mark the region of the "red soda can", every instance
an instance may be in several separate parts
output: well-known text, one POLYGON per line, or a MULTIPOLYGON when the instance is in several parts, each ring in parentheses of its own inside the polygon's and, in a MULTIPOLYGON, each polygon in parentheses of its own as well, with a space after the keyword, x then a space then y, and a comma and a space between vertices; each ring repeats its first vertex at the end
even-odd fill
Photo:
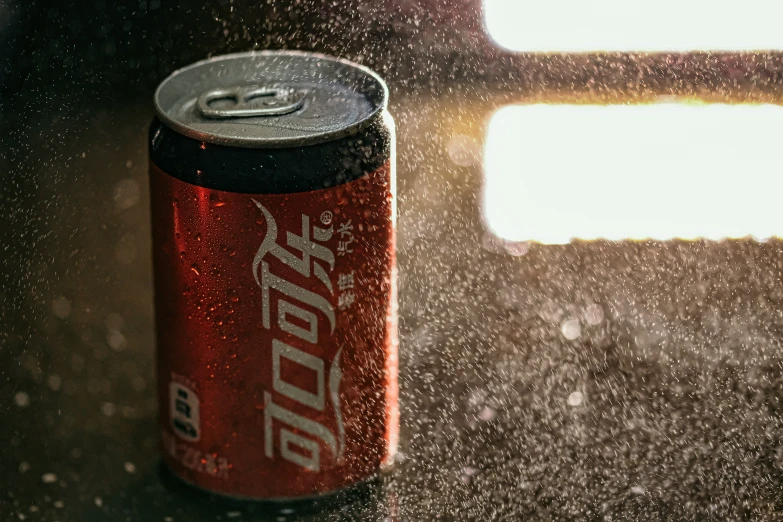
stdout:
POLYGON ((397 359, 394 126, 387 109, 388 89, 371 70, 344 60, 303 52, 257 52, 227 55, 196 63, 173 73, 156 89, 156 116, 150 130, 150 175, 160 411, 163 462, 182 480, 206 491, 235 498, 262 500, 295 500, 337 492, 371 477, 393 460, 398 438, 397 359))

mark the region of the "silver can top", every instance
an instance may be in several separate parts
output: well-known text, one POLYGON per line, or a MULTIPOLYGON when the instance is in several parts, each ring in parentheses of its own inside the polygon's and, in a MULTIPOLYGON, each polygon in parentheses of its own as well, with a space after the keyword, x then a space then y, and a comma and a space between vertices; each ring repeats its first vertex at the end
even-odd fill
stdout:
POLYGON ((161 83, 154 95, 157 115, 166 125, 184 135, 203 142, 249 148, 292 147, 326 142, 353 134, 372 122, 374 116, 387 107, 388 90, 382 79, 369 69, 349 61, 312 53, 293 51, 263 51, 225 55, 198 62, 174 72, 161 83))

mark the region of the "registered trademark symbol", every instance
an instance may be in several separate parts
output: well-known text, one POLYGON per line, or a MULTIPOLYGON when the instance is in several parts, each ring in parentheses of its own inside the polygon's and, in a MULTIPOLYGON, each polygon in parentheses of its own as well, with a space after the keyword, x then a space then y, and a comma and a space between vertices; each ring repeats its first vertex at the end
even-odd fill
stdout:
POLYGON ((331 211, 325 211, 321 214, 320 219, 322 223, 322 224, 327 225, 331 224, 333 219, 333 215, 331 211))

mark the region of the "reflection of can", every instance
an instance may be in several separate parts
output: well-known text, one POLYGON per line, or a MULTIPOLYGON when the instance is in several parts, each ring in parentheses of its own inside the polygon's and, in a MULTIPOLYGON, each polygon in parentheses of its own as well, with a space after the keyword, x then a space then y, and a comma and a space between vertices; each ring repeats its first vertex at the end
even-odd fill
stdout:
POLYGON ((317 496, 347 487, 373 475, 394 456, 398 431, 396 305, 394 270, 394 135, 392 119, 386 110, 387 90, 379 76, 350 62, 299 52, 265 52, 230 55, 203 61, 174 73, 162 83, 155 95, 157 114, 150 131, 150 165, 160 407, 164 461, 181 479, 206 490, 240 499, 290 499, 317 496))

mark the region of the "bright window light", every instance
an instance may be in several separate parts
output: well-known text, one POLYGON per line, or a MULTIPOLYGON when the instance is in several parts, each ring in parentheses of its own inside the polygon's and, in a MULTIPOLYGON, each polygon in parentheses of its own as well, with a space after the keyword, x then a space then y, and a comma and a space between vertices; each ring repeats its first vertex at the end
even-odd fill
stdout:
POLYGON ((485 21, 489 34, 502 46, 515 51, 530 52, 637 51, 754 50, 783 49, 783 32, 780 28, 780 22, 783 18, 783 3, 779 0, 660 0, 644 2, 629 0, 484 0, 485 21))
POLYGON ((504 107, 494 114, 489 125, 484 154, 483 217, 488 228, 500 238, 511 241, 532 241, 549 244, 562 244, 574 239, 716 239, 751 236, 765 238, 783 235, 783 107, 772 105, 731 105, 684 103, 662 103, 641 105, 533 105, 504 107))

